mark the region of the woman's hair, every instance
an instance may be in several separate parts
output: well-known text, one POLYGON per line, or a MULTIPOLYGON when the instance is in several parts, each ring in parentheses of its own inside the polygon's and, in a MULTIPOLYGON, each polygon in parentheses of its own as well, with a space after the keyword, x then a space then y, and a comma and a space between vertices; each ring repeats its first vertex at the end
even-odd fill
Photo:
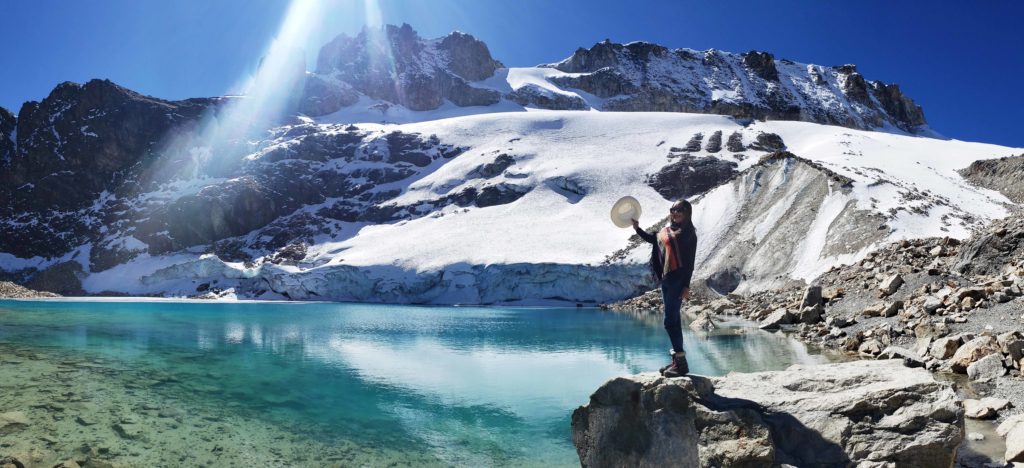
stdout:
POLYGON ((672 204, 671 210, 677 210, 683 214, 685 218, 682 223, 684 227, 695 231, 695 226, 693 225, 692 218, 693 209, 691 204, 686 199, 681 199, 672 204))

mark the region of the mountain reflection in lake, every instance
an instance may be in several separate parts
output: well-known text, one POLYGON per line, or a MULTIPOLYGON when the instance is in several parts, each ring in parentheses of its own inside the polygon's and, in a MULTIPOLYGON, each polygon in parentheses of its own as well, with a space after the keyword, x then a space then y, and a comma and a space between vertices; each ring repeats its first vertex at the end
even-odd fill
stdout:
MULTIPOLYGON (((128 464, 205 463, 209 464, 274 463, 293 465, 369 464, 462 465, 578 465, 569 430, 570 415, 601 383, 614 376, 655 370, 667 362, 668 340, 659 322, 595 309, 537 308, 424 307, 325 303, 269 303, 0 301, 0 379, 9 391, 0 392, 0 413, 20 408, 33 422, 22 433, 0 436, 15 452, 39 446, 39 436, 54 442, 42 445, 59 463, 84 445, 108 449, 101 457, 128 464), (94 430, 82 432, 82 419, 94 430)), ((740 335, 728 329, 701 337, 685 329, 691 371, 707 375, 785 368, 791 364, 824 361, 793 340, 752 329, 740 335)))

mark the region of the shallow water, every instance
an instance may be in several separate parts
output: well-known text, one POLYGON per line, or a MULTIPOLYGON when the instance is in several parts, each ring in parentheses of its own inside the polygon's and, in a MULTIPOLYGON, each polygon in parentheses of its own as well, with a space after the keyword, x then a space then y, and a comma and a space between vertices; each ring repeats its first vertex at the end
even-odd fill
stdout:
MULTIPOLYGON (((0 427, 0 452, 43 467, 68 459, 102 459, 129 466, 152 465, 443 466, 579 466, 569 428, 571 414, 602 383, 613 376, 655 370, 667 361, 668 339, 659 325, 596 309, 428 307, 320 303, 260 303, 0 301, 0 413, 21 412, 29 424, 0 427)), ((685 329, 691 372, 708 375, 784 368, 795 362, 824 362, 792 339, 757 331, 697 336, 685 329)))

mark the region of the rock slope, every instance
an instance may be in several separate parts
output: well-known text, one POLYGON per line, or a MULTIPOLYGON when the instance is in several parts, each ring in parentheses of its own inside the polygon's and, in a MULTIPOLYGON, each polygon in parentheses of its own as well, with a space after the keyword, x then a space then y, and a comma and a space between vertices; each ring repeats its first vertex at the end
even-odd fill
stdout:
POLYGON ((36 298, 55 297, 59 297, 57 294, 46 292, 35 291, 7 281, 0 281, 0 299, 10 298, 15 299, 36 298))
POLYGON ((961 170, 960 174, 973 184, 1001 192, 1014 202, 1019 204, 1024 202, 1024 184, 1020 184, 1024 177, 1024 155, 1006 157, 995 159, 980 160, 961 170))
POLYGON ((856 466, 952 466, 963 435, 963 410, 950 384, 939 383, 923 369, 906 369, 898 359, 811 366, 794 366, 784 371, 743 374, 733 373, 716 379, 697 376, 668 379, 650 373, 612 379, 592 394, 589 404, 574 411, 572 419, 573 440, 583 466, 769 466, 776 465, 837 467, 856 466))

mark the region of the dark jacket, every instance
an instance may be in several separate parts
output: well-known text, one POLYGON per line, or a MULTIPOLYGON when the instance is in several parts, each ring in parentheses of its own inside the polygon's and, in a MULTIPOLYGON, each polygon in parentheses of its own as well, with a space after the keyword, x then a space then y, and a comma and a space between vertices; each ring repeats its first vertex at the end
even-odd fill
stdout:
MULTIPOLYGON (((678 269, 668 273, 671 275, 682 274, 684 279, 684 288, 688 288, 691 280, 695 262, 695 256, 697 241, 696 230, 684 228, 684 232, 677 237, 682 260, 681 264, 678 269)), ((661 250, 658 244, 658 238, 657 234, 650 234, 636 226, 635 231, 645 241, 652 244, 652 251, 650 263, 653 274, 658 282, 662 281, 663 260, 661 257, 661 250)))

